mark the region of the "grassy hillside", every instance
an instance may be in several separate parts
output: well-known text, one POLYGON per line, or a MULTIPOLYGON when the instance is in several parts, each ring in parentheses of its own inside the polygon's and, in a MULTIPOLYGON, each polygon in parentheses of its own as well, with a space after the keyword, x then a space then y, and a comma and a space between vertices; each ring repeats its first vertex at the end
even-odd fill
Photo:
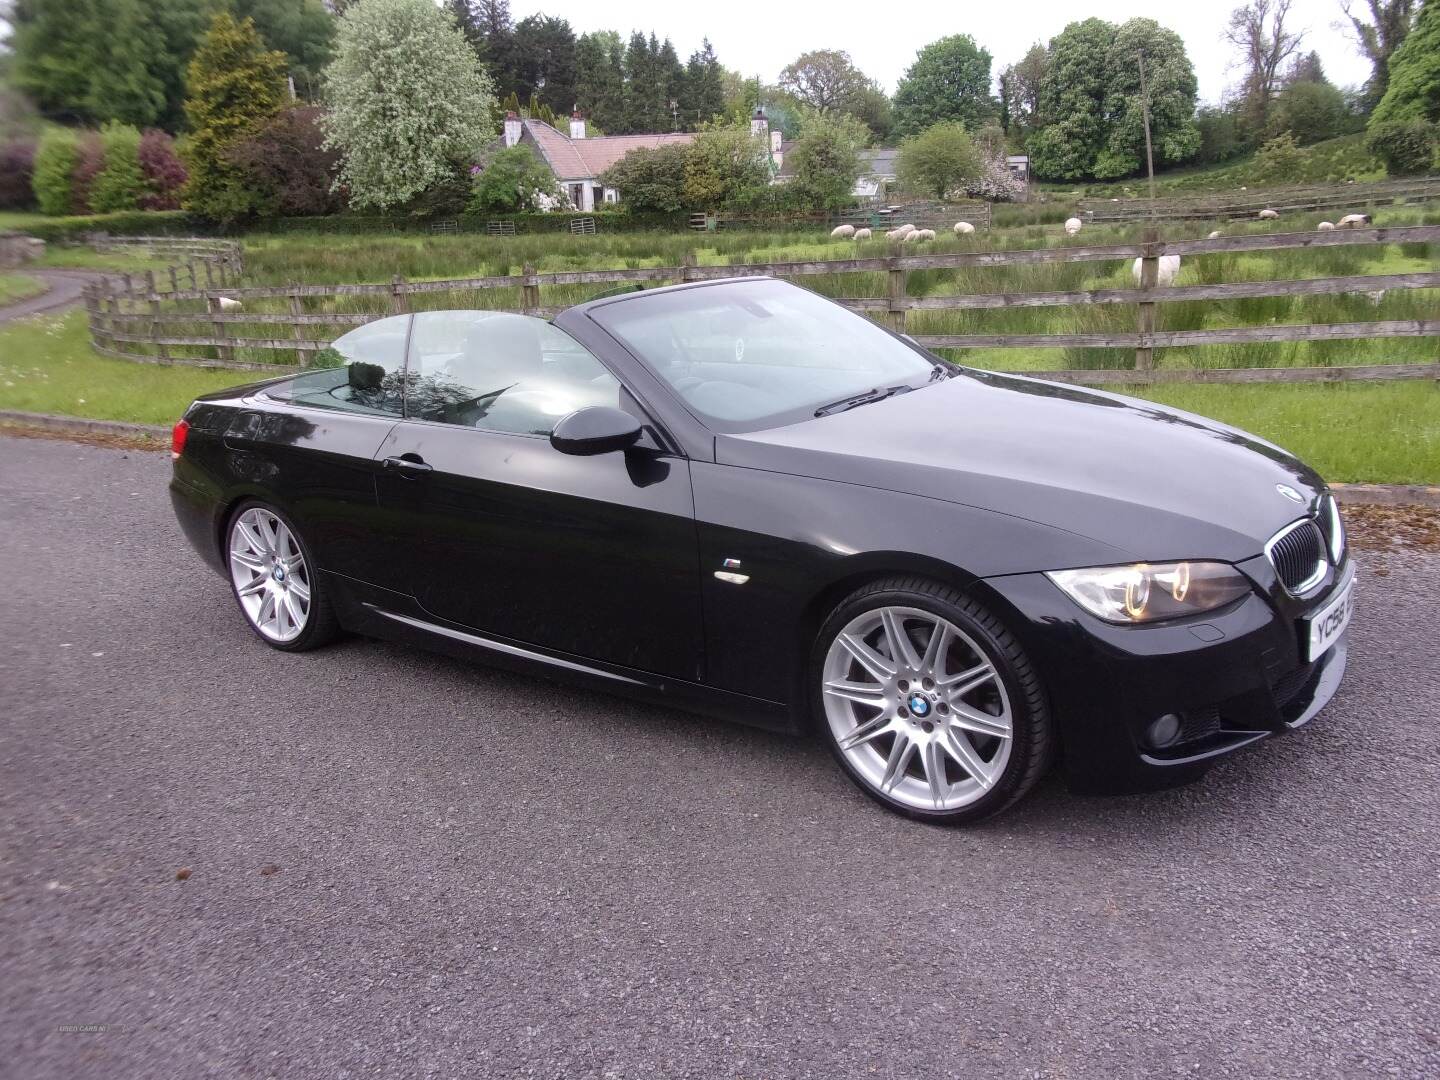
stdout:
MULTIPOLYGON (((1285 184, 1364 182, 1386 179, 1383 165, 1365 150, 1362 133, 1324 141, 1305 148, 1303 164, 1294 175, 1286 178, 1285 184)), ((1254 154, 1231 162, 1216 165, 1168 170, 1156 176, 1156 194, 1161 197, 1233 192, 1243 185, 1252 188, 1265 186, 1257 174, 1254 154)), ((1146 197, 1149 185, 1144 177, 1108 182, 1091 182, 1079 184, 1041 183, 1041 188, 1053 197, 1074 193, 1099 197, 1146 197)))

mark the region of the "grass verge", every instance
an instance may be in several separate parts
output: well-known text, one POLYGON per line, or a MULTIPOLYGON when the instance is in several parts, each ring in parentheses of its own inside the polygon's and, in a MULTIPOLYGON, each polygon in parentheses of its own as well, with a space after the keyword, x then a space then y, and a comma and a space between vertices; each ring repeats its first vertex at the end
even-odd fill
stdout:
POLYGON ((155 424, 172 424, 198 394, 246 382, 246 373, 140 364, 103 357, 91 350, 84 312, 73 311, 57 316, 41 316, 9 322, 0 327, 0 408, 89 418, 155 424))
POLYGON ((0 307, 26 300, 44 293, 47 287, 43 281, 28 275, 14 273, 2 273, 0 277, 0 307))

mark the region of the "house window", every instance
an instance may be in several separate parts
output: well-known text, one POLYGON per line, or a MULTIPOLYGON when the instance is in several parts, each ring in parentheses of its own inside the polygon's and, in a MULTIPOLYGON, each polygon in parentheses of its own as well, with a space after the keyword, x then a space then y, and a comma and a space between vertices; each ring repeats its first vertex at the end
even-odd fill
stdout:
POLYGON ((585 185, 579 184, 571 184, 569 187, 569 197, 573 207, 576 209, 584 209, 584 204, 583 189, 585 185))

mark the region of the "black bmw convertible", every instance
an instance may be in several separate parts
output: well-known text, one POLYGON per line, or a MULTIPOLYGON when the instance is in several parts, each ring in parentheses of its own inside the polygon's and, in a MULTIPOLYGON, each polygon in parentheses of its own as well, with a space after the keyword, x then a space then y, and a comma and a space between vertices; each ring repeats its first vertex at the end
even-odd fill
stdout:
POLYGON ((1216 422, 1116 395, 955 366, 837 304, 780 280, 749 278, 631 293, 575 305, 550 321, 488 310, 432 311, 382 318, 342 336, 302 373, 206 396, 174 428, 172 500, 190 542, 229 582, 242 615, 260 639, 279 650, 311 650, 349 629, 787 731, 814 731, 860 788, 887 807, 923 820, 969 822, 1014 804, 1056 761, 1079 790, 1136 791, 1195 779, 1226 754, 1305 724, 1331 699, 1344 673, 1354 576, 1335 499, 1315 472, 1275 445, 1216 422))

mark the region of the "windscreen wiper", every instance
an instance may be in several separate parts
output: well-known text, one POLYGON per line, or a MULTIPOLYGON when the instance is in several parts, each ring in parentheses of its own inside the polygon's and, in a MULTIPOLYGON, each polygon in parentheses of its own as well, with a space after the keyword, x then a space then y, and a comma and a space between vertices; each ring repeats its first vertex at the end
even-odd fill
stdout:
POLYGON ((813 414, 816 418, 840 412, 863 405, 883 400, 891 396, 913 389, 905 383, 893 386, 877 388, 818 407, 813 414))

